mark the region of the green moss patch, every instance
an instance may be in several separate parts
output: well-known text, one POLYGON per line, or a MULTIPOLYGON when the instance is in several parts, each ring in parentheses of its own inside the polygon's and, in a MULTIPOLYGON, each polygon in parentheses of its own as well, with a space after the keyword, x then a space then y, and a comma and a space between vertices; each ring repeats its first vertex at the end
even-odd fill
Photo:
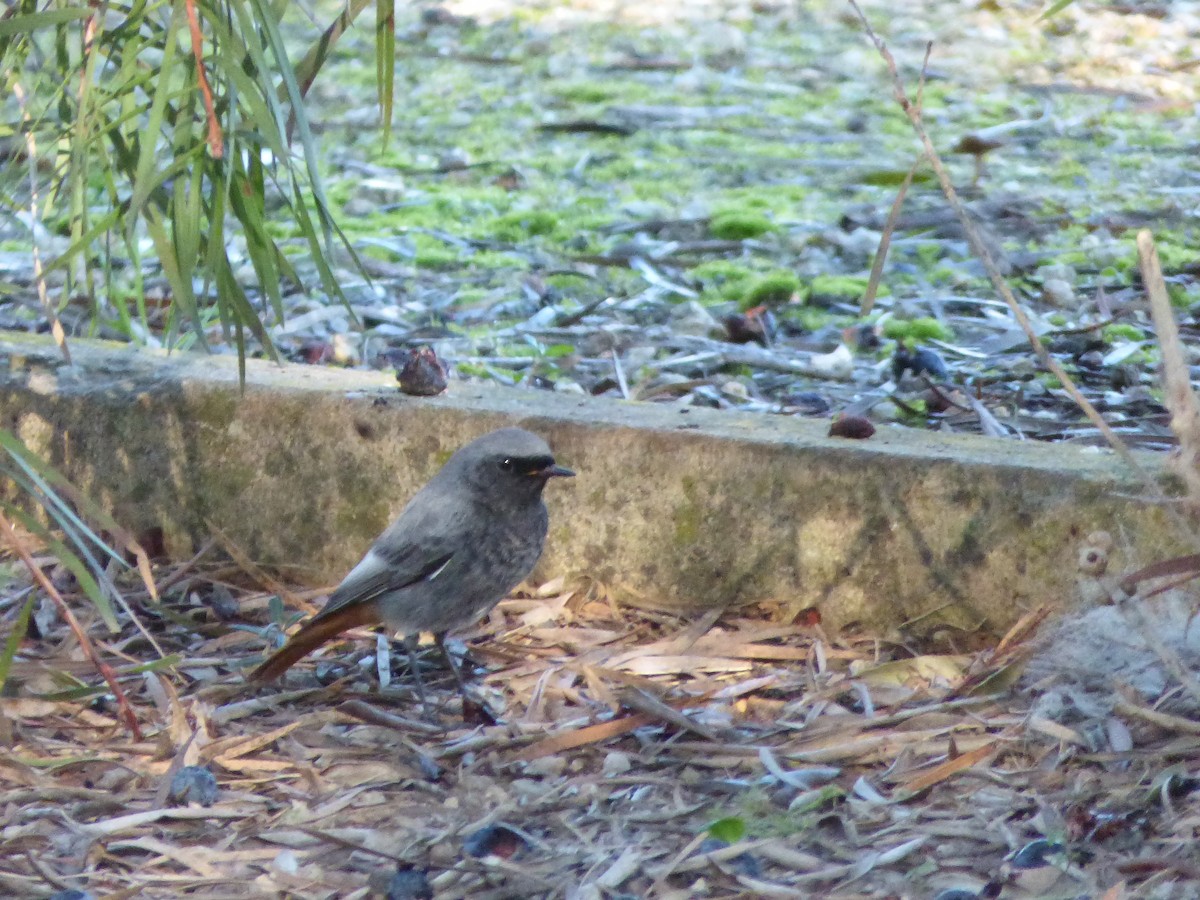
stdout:
POLYGON ((883 334, 887 338, 905 343, 918 343, 931 340, 953 341, 954 337, 952 330, 942 322, 933 318, 924 317, 909 320, 889 319, 883 327, 883 334))
POLYGON ((741 300, 741 306, 745 309, 762 305, 771 306, 779 306, 787 303, 800 294, 800 282, 795 273, 785 270, 776 270, 759 278, 748 286, 741 300))

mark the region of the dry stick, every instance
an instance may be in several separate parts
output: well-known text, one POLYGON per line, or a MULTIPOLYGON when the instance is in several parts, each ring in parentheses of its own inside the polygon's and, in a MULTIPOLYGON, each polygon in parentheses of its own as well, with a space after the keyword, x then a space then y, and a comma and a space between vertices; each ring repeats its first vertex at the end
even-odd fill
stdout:
POLYGON ((1179 441, 1180 451, 1177 468, 1185 484, 1193 506, 1200 504, 1200 406, 1191 386, 1189 367, 1184 355, 1173 310, 1163 276, 1161 266, 1152 235, 1148 229, 1143 229, 1136 234, 1140 268, 1162 354, 1164 402, 1171 414, 1171 428, 1179 441))
POLYGON ((57 606, 60 614, 70 627, 85 654, 105 680, 116 699, 120 716, 135 739, 140 741, 143 737, 134 713, 110 666, 100 659, 93 645, 67 603, 32 557, 18 535, 10 520, 0 511, 0 524, 10 545, 20 557, 33 577, 57 606))
POLYGON ((915 176, 917 170, 924 157, 923 153, 913 163, 898 190, 881 235, 878 249, 872 266, 866 291, 861 302, 860 315, 864 317, 870 314, 873 308, 887 255, 904 200, 915 176))
POLYGON ((862 10, 854 0, 847 0, 861 21, 867 34, 886 63, 893 82, 893 93, 921 142, 946 198, 962 226, 969 245, 982 264, 994 288, 1006 303, 1042 365, 1055 375, 1072 399, 1132 471, 1136 474, 1153 498, 1161 503, 1182 535, 1194 540, 1193 532, 1159 486, 1137 461, 1128 447, 1110 427, 1061 366, 1048 352, 1033 328, 1032 324, 1001 274, 957 194, 946 170, 923 124, 919 110, 908 98, 901 81, 894 58, 882 40, 876 35, 862 10))
MULTIPOLYGON (((32 130, 33 123, 28 111, 25 92, 20 83, 14 82, 13 89, 19 105, 25 129, 25 139, 30 175, 30 199, 29 204, 31 232, 36 230, 39 224, 38 203, 39 192, 37 178, 37 148, 36 139, 32 130)), ((51 332, 68 366, 72 361, 61 322, 49 299, 36 234, 33 234, 32 250, 35 280, 39 298, 51 327, 51 332)))
MULTIPOLYGON (((881 235, 878 249, 871 270, 867 288, 861 303, 860 315, 864 317, 870 313, 874 305, 891 241, 901 212, 904 200, 918 168, 925 157, 923 152, 914 161, 898 190, 881 235)), ((928 44, 918 84, 916 105, 919 114, 923 106, 923 93, 929 56, 932 49, 932 44, 928 44)))
POLYGON ((213 97, 203 61, 203 37, 197 15, 194 0, 187 0, 186 11, 190 29, 192 50, 196 65, 198 81, 205 107, 208 124, 208 136, 211 155, 216 159, 221 159, 224 154, 223 134, 214 108, 213 97))
POLYGON ((1146 721, 1162 729, 1200 735, 1200 723, 1184 717, 1163 712, 1149 708, 1136 703, 1118 693, 1115 699, 1114 712, 1130 717, 1146 721))
MULTIPOLYGON (((1170 582, 1168 588, 1181 585, 1200 576, 1200 554, 1190 554, 1156 562, 1124 576, 1120 582, 1120 586, 1126 593, 1134 593, 1142 581, 1172 576, 1176 576, 1177 580, 1170 582)), ((1162 592, 1165 588, 1159 587, 1142 595, 1148 597, 1162 592)))

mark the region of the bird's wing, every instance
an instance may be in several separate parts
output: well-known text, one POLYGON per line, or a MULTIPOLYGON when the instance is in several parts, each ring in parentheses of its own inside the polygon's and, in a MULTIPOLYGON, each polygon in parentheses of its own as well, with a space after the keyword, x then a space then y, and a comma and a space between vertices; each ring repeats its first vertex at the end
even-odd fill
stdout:
POLYGON ((371 601, 385 594, 433 579, 445 569, 456 553, 451 549, 426 545, 412 545, 390 553, 378 546, 372 548, 358 565, 345 577, 316 618, 323 618, 349 605, 371 601))

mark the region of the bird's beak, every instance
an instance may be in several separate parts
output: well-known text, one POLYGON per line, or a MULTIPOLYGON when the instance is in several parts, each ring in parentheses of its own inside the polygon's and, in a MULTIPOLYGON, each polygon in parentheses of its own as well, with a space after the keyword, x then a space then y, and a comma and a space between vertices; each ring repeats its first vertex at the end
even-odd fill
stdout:
POLYGON ((558 477, 574 477, 576 473, 569 469, 552 463, 552 465, 535 471, 530 474, 543 478, 558 477))

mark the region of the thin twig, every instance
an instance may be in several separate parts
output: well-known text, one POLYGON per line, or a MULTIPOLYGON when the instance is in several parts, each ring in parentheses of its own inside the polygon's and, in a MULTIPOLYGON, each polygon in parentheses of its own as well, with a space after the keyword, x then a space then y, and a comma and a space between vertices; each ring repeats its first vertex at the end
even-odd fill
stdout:
POLYGON ((203 37, 195 7, 195 0, 186 0, 186 11, 190 29, 193 56, 195 60, 199 86, 202 94, 208 122, 208 137, 211 155, 216 159, 221 159, 224 154, 223 134, 215 111, 212 92, 207 77, 203 60, 203 37))
POLYGON ((898 190, 884 227, 872 266, 866 291, 861 302, 860 315, 866 317, 872 311, 892 238, 902 209, 904 200, 915 176, 917 170, 924 158, 922 153, 913 163, 898 190))
MULTIPOLYGON (((904 200, 920 165, 925 158, 925 154, 921 153, 914 161, 898 190, 881 234, 879 246, 872 266, 866 291, 861 303, 860 315, 864 317, 869 315, 874 305, 891 241, 902 209, 904 200)), ((931 42, 927 47, 918 85, 916 106, 919 114, 922 108, 927 69, 932 47, 931 42)))

